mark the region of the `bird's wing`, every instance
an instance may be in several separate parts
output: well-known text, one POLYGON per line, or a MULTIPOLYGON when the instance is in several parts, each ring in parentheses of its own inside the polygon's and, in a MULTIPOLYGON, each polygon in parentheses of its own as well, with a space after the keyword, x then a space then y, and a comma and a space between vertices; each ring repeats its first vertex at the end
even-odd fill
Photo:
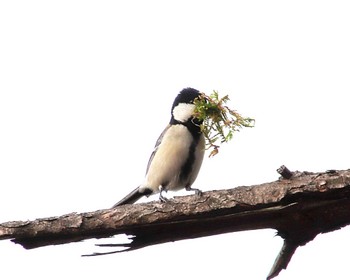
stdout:
POLYGON ((146 175, 147 174, 152 161, 157 151, 159 146, 162 141, 163 137, 168 129, 169 129, 170 125, 170 123, 163 131, 160 135, 157 140, 153 151, 149 159, 146 171, 146 175))

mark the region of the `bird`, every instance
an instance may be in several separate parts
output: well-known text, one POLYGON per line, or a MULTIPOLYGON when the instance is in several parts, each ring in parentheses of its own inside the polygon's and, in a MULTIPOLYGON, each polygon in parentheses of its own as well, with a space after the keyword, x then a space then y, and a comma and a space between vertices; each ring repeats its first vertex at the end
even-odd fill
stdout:
POLYGON ((205 151, 205 139, 201 130, 201 125, 204 121, 199 119, 194 115, 195 111, 195 107, 194 103, 195 99, 200 97, 201 93, 196 89, 188 87, 181 90, 174 100, 171 109, 171 118, 169 123, 163 131, 156 142, 154 149, 150 157, 147 167, 144 181, 139 186, 113 206, 112 208, 127 204, 133 204, 142 197, 147 197, 153 194, 159 193, 159 200, 166 203, 167 199, 163 196, 163 192, 168 190, 175 191, 182 189, 189 191, 193 191, 198 195, 203 194, 200 190, 191 187, 196 179, 202 164, 205 151))

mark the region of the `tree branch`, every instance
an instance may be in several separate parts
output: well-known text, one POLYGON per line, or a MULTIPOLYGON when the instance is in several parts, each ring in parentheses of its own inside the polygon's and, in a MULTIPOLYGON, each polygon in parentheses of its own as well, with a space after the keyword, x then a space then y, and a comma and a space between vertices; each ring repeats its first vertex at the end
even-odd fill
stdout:
MULTIPOLYGON (((131 236, 131 243, 123 244, 103 244, 98 246, 127 247, 123 251, 139 249, 143 247, 167 242, 238 231, 268 228, 274 228, 285 241, 283 246, 267 278, 271 279, 279 274, 282 269, 286 268, 292 256, 297 248, 314 239, 316 235, 338 229, 350 223, 350 170, 338 171, 333 170, 322 173, 298 172, 291 172, 282 168, 279 172, 287 175, 288 180, 282 177, 278 181, 253 186, 206 192, 201 196, 194 195, 174 198, 165 203, 155 202, 131 205, 126 205, 111 209, 79 214, 73 213, 62 216, 26 221, 7 222, 0 224, 0 239, 10 239, 28 249, 49 245, 54 245, 79 241, 90 238, 99 238, 108 237, 118 234, 126 234, 131 236)), ((107 254, 105 253, 96 253, 92 255, 107 254)))

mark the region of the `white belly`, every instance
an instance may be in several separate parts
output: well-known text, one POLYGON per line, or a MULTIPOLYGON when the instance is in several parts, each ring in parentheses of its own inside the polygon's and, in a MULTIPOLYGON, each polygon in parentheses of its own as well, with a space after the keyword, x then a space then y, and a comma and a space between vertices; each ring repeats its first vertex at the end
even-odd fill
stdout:
POLYGON ((177 190, 186 187, 187 184, 191 185, 197 177, 202 161, 204 153, 204 138, 201 136, 200 144, 195 152, 196 161, 192 167, 191 178, 190 176, 186 182, 180 182, 180 177, 181 169, 187 160, 190 148, 194 138, 184 125, 173 125, 164 136, 152 161, 150 164, 143 186, 152 189, 154 193, 159 191, 159 187, 162 186, 167 190, 177 190))

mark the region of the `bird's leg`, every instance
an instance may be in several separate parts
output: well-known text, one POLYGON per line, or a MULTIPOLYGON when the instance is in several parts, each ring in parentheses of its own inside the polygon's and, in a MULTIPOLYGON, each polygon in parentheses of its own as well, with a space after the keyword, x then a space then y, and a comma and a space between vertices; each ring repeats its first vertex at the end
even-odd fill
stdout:
POLYGON ((191 186, 186 186, 186 191, 194 191, 196 195, 201 196, 202 195, 202 191, 196 188, 191 188, 191 186))
POLYGON ((159 190, 160 190, 159 199, 162 203, 163 201, 163 203, 168 201, 168 199, 162 195, 162 193, 164 190, 165 189, 161 186, 160 185, 159 190))

